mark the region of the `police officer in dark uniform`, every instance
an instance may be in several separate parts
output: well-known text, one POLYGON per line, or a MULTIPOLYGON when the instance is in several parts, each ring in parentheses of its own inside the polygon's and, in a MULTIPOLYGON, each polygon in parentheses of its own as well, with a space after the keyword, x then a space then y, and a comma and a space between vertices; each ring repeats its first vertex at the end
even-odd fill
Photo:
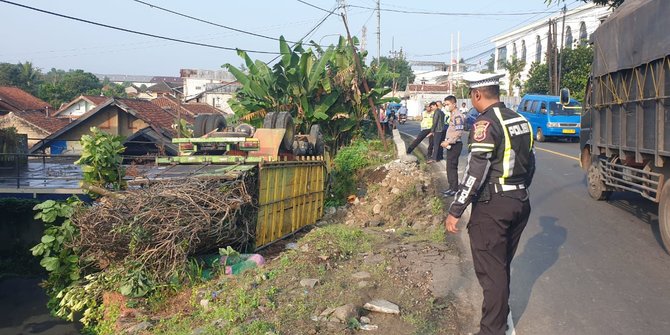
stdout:
POLYGON ((457 225, 458 221, 468 205, 472 204, 471 214, 468 229, 475 271, 483 292, 482 318, 480 322, 480 335, 505 335, 509 310, 508 302, 510 291, 510 265, 517 248, 519 240, 528 220, 531 208, 529 201, 528 188, 532 180, 535 169, 535 161, 532 130, 528 121, 517 113, 507 108, 499 100, 499 79, 502 75, 468 73, 462 78, 470 85, 470 96, 473 105, 480 114, 470 132, 468 165, 451 206, 445 224, 447 231, 454 233, 458 232, 457 225))

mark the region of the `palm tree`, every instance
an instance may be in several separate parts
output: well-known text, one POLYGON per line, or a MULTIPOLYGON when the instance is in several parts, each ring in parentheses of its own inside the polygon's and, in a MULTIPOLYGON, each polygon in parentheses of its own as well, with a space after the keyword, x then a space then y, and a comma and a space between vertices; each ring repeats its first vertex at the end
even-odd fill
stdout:
POLYGON ((512 94, 514 86, 521 86, 520 77, 521 73, 525 67, 525 61, 520 59, 515 56, 512 56, 512 59, 504 64, 504 68, 508 71, 509 76, 508 91, 508 95, 512 94))
POLYGON ((36 94, 38 89, 39 84, 42 79, 42 75, 39 69, 34 68, 31 62, 26 61, 25 63, 19 63, 20 67, 20 72, 19 77, 24 89, 25 89, 32 94, 36 94))

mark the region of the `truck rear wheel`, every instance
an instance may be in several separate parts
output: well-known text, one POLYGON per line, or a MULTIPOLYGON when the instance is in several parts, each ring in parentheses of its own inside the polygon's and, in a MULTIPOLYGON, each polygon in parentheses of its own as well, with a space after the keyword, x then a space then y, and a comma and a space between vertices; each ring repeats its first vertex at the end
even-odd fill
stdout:
POLYGON ((274 128, 274 125, 276 122, 278 114, 278 112, 268 112, 265 117, 262 128, 266 128, 269 129, 274 128))
POLYGON ((603 181, 598 167, 599 163, 597 162, 593 162, 588 169, 587 180, 587 185, 589 194, 593 199, 598 200, 605 200, 611 195, 611 191, 608 191, 603 181))
POLYGON ((320 125, 316 124, 315 124, 310 127, 310 138, 313 139, 314 143, 312 143, 314 150, 313 154, 318 156, 323 155, 325 150, 324 145, 323 134, 322 134, 320 129, 320 125))
POLYGON ((662 189, 660 198, 658 215, 659 219, 659 228, 661 237, 666 250, 666 252, 670 252, 670 182, 666 182, 662 189))
POLYGON ((293 146, 294 136, 295 132, 295 128, 293 120, 291 114, 288 112, 278 112, 276 117, 276 121, 273 126, 273 128, 278 129, 285 129, 286 131, 284 137, 282 141, 281 148, 286 151, 291 151, 293 146))

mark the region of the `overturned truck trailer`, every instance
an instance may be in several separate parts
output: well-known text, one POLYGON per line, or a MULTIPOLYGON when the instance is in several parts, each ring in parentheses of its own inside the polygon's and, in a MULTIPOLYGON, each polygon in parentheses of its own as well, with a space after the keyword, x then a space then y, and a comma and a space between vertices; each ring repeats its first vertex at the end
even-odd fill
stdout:
POLYGON ((581 167, 587 171, 588 192, 593 199, 604 200, 614 191, 635 192, 652 201, 659 203, 659 227, 666 250, 670 250, 670 185, 667 181, 670 176, 670 75, 670 1, 652 0, 626 0, 590 37, 594 47, 592 72, 586 94, 584 113, 581 122, 580 151, 581 167))
POLYGON ((271 112, 265 118, 263 127, 257 129, 246 124, 228 128, 222 117, 202 115, 196 118, 195 135, 200 137, 172 139, 179 147, 179 156, 158 157, 156 161, 160 170, 151 179, 198 178, 225 178, 244 179, 249 192, 253 198, 252 204, 253 210, 245 211, 252 223, 248 231, 250 249, 259 249, 287 236, 308 225, 314 224, 323 215, 326 185, 328 175, 322 134, 318 125, 313 125, 307 135, 296 134, 291 116, 288 112, 271 112))

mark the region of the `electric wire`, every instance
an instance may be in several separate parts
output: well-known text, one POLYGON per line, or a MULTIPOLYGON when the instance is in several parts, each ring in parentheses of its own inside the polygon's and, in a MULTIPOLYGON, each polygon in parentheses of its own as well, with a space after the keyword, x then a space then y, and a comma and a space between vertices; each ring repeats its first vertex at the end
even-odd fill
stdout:
MULTIPOLYGON (((132 0, 138 3, 163 11, 179 16, 218 27, 249 35, 270 40, 279 41, 280 39, 278 38, 260 34, 236 28, 220 24, 206 20, 202 19, 189 15, 177 12, 172 10, 139 0, 132 0)), ((294 41, 286 41, 292 43, 294 41)))
POLYGON ((72 20, 102 27, 134 34, 160 39, 186 44, 217 49, 233 51, 244 51, 249 53, 270 54, 282 54, 279 52, 265 51, 259 50, 243 49, 209 44, 191 41, 153 34, 105 24, 84 19, 66 15, 41 9, 5 0, 0 0, 0 2, 35 11, 72 20))
MULTIPOLYGON (((397 13, 410 14, 428 15, 449 16, 521 16, 541 14, 545 12, 540 11, 528 12, 509 12, 487 13, 461 12, 447 12, 425 11, 415 11, 395 9, 385 8, 379 8, 380 11, 397 13)), ((377 9, 371 7, 356 5, 346 5, 346 7, 366 9, 377 9)), ((301 0, 296 0, 301 2, 301 0)))

